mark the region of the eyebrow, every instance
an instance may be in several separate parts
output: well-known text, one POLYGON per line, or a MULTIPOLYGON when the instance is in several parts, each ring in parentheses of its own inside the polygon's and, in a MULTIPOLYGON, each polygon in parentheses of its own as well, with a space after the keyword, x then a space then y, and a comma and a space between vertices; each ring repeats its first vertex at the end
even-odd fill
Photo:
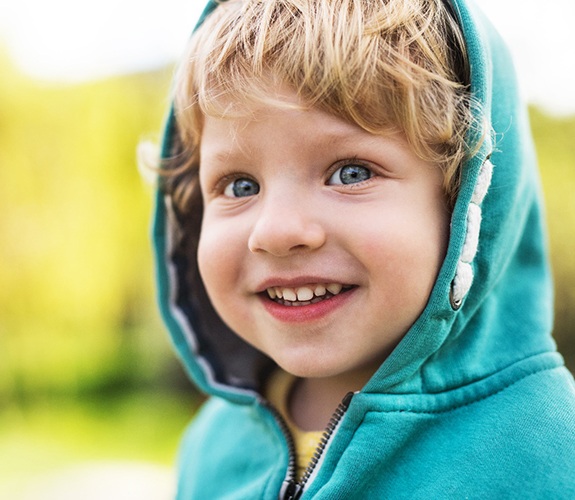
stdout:
POLYGON ((207 158, 210 162, 221 163, 227 163, 231 160, 245 158, 249 156, 244 149, 238 147, 237 143, 234 144, 224 149, 222 148, 212 148, 208 150, 208 154, 200 156, 200 165, 207 158))
POLYGON ((224 163, 228 161, 231 158, 238 156, 236 152, 227 150, 229 151, 220 151, 211 157, 215 161, 224 163))

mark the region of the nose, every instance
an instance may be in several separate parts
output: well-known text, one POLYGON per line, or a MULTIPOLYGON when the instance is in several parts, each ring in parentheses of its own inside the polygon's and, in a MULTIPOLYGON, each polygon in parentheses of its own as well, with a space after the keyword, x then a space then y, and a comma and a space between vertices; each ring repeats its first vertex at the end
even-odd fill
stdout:
POLYGON ((252 229, 248 242, 249 250, 254 253, 267 253, 279 257, 283 257, 298 253, 314 250, 322 247, 326 240, 326 233, 321 221, 317 208, 313 208, 311 203, 303 197, 284 192, 281 196, 270 196, 266 198, 260 207, 257 219, 252 229))

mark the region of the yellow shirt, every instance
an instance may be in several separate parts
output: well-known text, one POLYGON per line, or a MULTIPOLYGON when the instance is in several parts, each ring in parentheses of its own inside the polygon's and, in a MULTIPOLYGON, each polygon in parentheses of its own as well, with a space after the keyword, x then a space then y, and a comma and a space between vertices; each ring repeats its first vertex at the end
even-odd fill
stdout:
POLYGON ((268 384, 267 391, 267 396, 269 400, 281 414, 286 422, 292 434, 296 451, 296 474, 298 481, 302 477, 318 445, 323 434, 323 431, 303 431, 294 423, 290 417, 288 409, 288 402, 291 390, 296 379, 296 377, 282 370, 277 369, 272 375, 268 384))

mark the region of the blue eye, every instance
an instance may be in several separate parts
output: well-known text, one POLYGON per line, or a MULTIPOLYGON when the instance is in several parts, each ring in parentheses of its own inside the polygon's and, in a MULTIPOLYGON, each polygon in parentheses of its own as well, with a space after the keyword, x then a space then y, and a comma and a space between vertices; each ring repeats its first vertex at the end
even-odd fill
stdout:
POLYGON ((234 198, 245 197, 253 196, 259 193, 260 187, 258 183, 251 179, 247 178, 239 178, 234 180, 227 185, 224 190, 224 195, 230 197, 234 198))
POLYGON ((352 164, 348 165, 345 165, 334 172, 328 181, 328 185, 346 185, 358 183, 368 180, 372 177, 372 173, 370 169, 361 165, 352 164))

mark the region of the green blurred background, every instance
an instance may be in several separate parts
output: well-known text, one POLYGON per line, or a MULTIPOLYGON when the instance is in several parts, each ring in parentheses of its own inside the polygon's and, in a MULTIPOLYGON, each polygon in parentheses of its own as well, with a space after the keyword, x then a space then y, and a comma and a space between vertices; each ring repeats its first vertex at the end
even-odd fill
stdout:
POLYGON ((5 55, 0 54, 0 330, 0 498, 11 498, 17 491, 15 484, 29 482, 45 473, 75 463, 107 460, 142 461, 173 466, 180 435, 199 401, 174 356, 156 310, 149 233, 152 190, 137 170, 136 147, 141 140, 157 140, 167 103, 172 68, 70 86, 39 84, 19 73, 5 55))
MULTIPOLYGON (((157 141, 167 101, 172 68, 80 84, 63 86, 41 84, 19 73, 5 54, 0 52, 0 385, 0 495, 4 487, 74 463, 103 460, 143 461, 170 466, 174 463, 179 436, 199 401, 173 354, 155 307, 149 232, 152 190, 137 170, 135 150, 142 139, 157 141)), ((531 108, 532 121, 540 162, 547 205, 553 266, 556 282, 556 339, 570 369, 575 370, 575 214, 575 118, 553 117, 531 108)))

